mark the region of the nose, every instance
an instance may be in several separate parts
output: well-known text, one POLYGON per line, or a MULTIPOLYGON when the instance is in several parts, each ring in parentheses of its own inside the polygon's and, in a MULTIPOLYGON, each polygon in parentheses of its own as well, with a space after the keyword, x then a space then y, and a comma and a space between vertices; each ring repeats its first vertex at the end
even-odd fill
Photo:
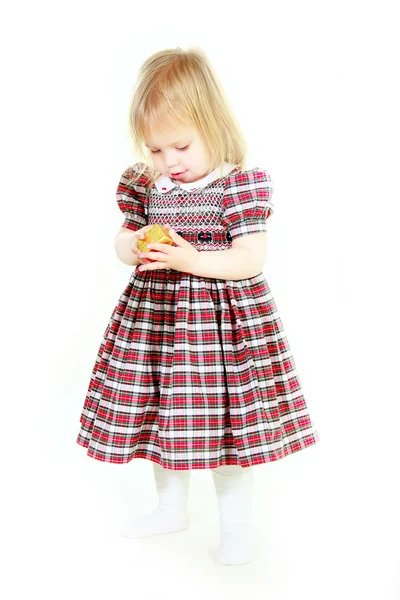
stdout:
POLYGON ((176 168, 179 163, 175 159, 175 161, 171 159, 172 160, 165 160, 165 162, 166 166, 170 169, 172 169, 176 168))
POLYGON ((166 166, 170 169, 175 168, 179 163, 179 161, 177 161, 177 157, 176 153, 172 152, 168 153, 168 150, 165 155, 164 161, 166 166))

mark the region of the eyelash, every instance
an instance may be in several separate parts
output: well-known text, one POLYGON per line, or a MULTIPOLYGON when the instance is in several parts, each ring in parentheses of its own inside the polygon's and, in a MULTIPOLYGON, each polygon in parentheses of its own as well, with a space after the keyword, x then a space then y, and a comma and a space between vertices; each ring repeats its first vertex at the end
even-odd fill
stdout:
MULTIPOLYGON (((176 149, 182 151, 187 149, 189 146, 189 144, 187 145, 186 146, 181 148, 178 148, 176 149)), ((160 151, 159 150, 153 151, 151 150, 152 153, 156 153, 160 151)))

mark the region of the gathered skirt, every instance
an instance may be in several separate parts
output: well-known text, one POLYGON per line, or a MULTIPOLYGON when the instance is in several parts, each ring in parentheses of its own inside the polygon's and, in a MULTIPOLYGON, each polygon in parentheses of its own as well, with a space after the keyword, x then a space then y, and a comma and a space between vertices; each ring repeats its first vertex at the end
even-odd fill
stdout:
POLYGON ((114 463, 126 463, 135 458, 148 459, 173 470, 216 468, 225 465, 251 466, 277 460, 319 442, 319 437, 308 411, 295 363, 276 304, 263 273, 251 278, 236 281, 207 278, 168 269, 140 272, 136 268, 111 315, 98 351, 80 418, 80 429, 76 440, 93 459, 114 463))

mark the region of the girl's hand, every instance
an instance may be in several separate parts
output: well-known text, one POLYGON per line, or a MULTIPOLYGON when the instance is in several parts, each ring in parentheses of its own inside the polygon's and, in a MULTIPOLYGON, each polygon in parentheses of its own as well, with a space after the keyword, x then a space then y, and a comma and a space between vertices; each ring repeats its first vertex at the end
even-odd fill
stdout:
POLYGON ((154 261, 145 258, 141 260, 140 256, 142 252, 137 246, 137 241, 139 240, 143 240, 145 236, 144 234, 148 231, 153 227, 153 224, 149 224, 151 225, 147 225, 140 229, 134 232, 134 240, 131 247, 132 252, 139 258, 139 262, 142 264, 146 264, 154 262, 154 261))
POLYGON ((140 259, 152 259, 150 264, 144 264, 140 267, 138 267, 138 271, 142 272, 146 270, 164 269, 168 268, 183 272, 190 273, 194 270, 198 260, 200 252, 191 244, 180 236, 167 224, 165 226, 168 230, 169 235, 177 246, 172 246, 167 244, 155 243, 148 244, 149 249, 154 250, 146 253, 139 252, 140 259))

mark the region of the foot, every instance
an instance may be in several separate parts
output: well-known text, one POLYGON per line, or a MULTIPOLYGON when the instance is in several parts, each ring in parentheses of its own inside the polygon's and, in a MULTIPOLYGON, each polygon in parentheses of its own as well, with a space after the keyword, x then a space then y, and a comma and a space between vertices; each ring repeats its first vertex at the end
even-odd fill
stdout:
POLYGON ((188 528, 188 517, 186 513, 178 513, 174 515, 168 515, 163 512, 157 507, 154 511, 134 519, 126 525, 122 534, 124 537, 131 538, 138 538, 181 531, 188 528))
POLYGON ((224 565, 235 565, 244 564, 252 561, 254 557, 254 542, 250 524, 237 525, 228 527, 221 530, 220 543, 216 554, 218 563, 224 565))

